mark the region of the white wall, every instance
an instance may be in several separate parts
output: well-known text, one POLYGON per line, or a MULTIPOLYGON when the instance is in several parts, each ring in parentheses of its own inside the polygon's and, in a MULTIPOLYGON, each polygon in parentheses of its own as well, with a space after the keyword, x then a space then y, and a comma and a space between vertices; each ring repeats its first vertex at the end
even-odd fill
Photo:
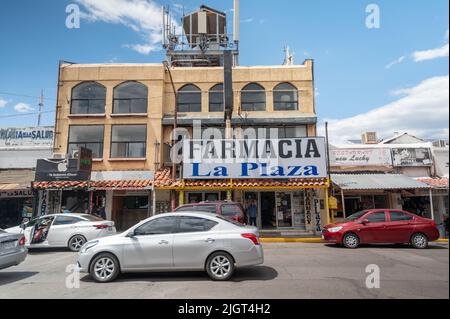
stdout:
POLYGON ((33 149, 21 150, 0 150, 0 169, 32 169, 36 167, 36 163, 38 159, 52 158, 52 152, 51 147, 47 149, 39 149, 31 150, 33 149))

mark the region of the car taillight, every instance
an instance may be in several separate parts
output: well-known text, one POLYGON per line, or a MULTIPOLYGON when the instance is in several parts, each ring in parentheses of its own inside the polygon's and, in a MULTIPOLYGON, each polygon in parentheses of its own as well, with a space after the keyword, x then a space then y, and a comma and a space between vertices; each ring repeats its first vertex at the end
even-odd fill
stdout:
POLYGON ((260 245, 258 238, 255 234, 249 233, 251 234, 241 234, 242 237, 249 239, 256 245, 260 245))
POLYGON ((96 227, 98 229, 105 229, 111 226, 104 224, 100 224, 102 225, 94 225, 94 227, 96 227))
POLYGON ((26 241, 25 237, 23 236, 22 236, 19 241, 19 243, 18 241, 19 246, 24 246, 26 241))

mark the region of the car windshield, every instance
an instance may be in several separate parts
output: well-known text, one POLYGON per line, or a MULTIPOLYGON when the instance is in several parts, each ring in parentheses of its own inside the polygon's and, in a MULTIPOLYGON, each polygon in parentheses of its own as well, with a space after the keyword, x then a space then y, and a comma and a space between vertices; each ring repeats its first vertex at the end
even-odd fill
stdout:
POLYGON ((81 217, 87 219, 89 221, 103 221, 103 219, 96 216, 91 215, 87 214, 82 214, 81 217))
POLYGON ((365 211, 358 212, 350 216, 345 219, 347 221, 355 221, 362 217, 370 211, 368 210, 363 210, 365 211))

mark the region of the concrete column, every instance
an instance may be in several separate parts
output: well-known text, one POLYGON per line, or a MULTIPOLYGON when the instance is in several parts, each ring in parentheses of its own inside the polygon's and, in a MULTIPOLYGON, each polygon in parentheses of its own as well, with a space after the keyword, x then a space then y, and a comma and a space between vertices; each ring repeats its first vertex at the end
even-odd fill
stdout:
POLYGON ((434 210, 433 195, 432 188, 430 188, 429 191, 430 203, 431 219, 434 220, 435 220, 434 215, 434 210))
POLYGON ((106 192, 106 200, 105 205, 106 219, 108 220, 112 220, 113 199, 113 191, 109 190, 107 191, 106 192))

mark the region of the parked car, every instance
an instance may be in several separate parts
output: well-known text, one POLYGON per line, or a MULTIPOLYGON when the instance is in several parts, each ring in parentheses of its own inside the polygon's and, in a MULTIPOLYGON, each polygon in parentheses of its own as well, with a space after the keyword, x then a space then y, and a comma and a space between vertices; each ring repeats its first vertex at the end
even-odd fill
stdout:
POLYGON ((219 281, 229 280, 237 267, 258 265, 264 263, 263 250, 259 242, 259 236, 257 228, 243 225, 218 215, 201 213, 184 212, 163 214, 145 220, 121 234, 87 242, 80 251, 78 259, 78 266, 81 272, 88 273, 96 282, 109 282, 114 280, 120 273, 157 271, 206 271, 212 280, 219 281))
POLYGON ((68 214, 59 214, 47 215, 36 218, 19 226, 7 229, 7 232, 19 234, 24 234, 26 240, 25 245, 30 248, 67 247, 72 251, 77 252, 86 242, 90 240, 115 234, 116 230, 112 221, 107 221, 89 214, 68 214))
POLYGON ((228 201, 221 201, 209 202, 207 201, 194 204, 187 204, 176 208, 175 212, 183 212, 188 211, 203 212, 220 215, 238 222, 242 224, 246 224, 247 222, 243 207, 240 203, 228 201))
POLYGON ((11 234, 5 231, 0 229, 0 270, 4 269, 9 267, 18 265, 24 261, 27 255, 27 249, 25 246, 25 236, 18 234, 11 234))
POLYGON ((439 231, 434 221, 426 218, 420 217, 412 213, 400 210, 380 209, 372 209, 359 212, 347 218, 344 222, 327 225, 323 230, 323 238, 327 241, 343 245, 348 248, 356 248, 361 244, 384 243, 400 244, 409 243, 415 248, 420 249, 427 248, 429 242, 439 239, 439 231))

